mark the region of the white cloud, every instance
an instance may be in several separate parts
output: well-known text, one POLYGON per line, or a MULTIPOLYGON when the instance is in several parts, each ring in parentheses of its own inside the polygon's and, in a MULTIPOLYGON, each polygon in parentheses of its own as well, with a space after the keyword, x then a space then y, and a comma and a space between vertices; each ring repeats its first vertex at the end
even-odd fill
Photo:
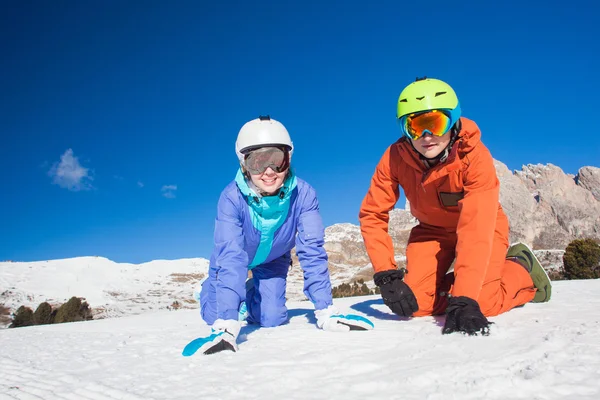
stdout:
POLYGON ((144 187, 144 183, 140 181, 138 181, 137 184, 139 188, 143 188, 144 187))
POLYGON ((161 191, 164 197, 171 199, 176 197, 175 194, 176 189, 177 191, 177 185, 164 185, 161 189, 161 191))
POLYGON ((89 190, 93 188, 91 184, 93 177, 89 175, 89 169, 82 166, 79 162, 78 158, 73 155, 73 150, 69 148, 60 156, 60 162, 55 162, 47 173, 52 179, 52 183, 72 191, 89 190))

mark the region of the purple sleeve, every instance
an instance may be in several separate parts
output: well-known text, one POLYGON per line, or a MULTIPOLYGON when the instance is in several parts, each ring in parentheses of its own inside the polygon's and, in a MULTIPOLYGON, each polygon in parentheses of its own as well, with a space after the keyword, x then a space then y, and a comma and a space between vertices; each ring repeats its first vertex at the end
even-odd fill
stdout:
POLYGON ((246 205, 237 203, 224 192, 219 199, 214 235, 213 263, 211 263, 212 274, 215 278, 216 284, 217 318, 224 319, 237 319, 239 306, 246 296, 245 281, 247 277, 248 257, 247 253, 244 249, 243 224, 239 207, 246 205))
POLYGON ((309 185, 306 195, 302 198, 301 211, 298 224, 298 234, 296 238, 296 252, 301 266, 304 272, 304 293, 314 305, 316 310, 327 308, 332 302, 332 292, 328 267, 328 257, 324 247, 324 228, 315 191, 309 185))

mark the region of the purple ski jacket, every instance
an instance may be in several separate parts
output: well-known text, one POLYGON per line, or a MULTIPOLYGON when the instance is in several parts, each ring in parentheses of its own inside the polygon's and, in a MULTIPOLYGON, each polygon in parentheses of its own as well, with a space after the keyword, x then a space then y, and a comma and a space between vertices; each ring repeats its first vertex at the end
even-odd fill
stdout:
POLYGON ((297 255, 304 273, 304 293, 314 305, 316 310, 327 308, 332 302, 331 286, 328 268, 328 258, 324 247, 324 228, 315 191, 310 185, 293 174, 289 175, 277 196, 260 197, 248 184, 240 170, 234 180, 222 192, 219 200, 214 235, 214 246, 210 261, 209 278, 215 283, 217 306, 217 318, 226 319, 237 319, 240 303, 246 299, 245 283, 248 270, 259 265, 264 268, 269 265, 290 264, 290 252, 295 245, 297 255))

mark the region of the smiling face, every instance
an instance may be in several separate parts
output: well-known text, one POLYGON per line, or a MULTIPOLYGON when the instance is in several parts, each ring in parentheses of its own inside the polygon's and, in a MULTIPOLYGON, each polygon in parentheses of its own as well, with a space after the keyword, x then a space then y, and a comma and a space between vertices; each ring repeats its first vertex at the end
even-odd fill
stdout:
POLYGON ((282 186, 284 182, 287 172, 287 170, 283 171, 279 173, 275 172, 271 167, 268 167, 263 173, 259 174, 254 174, 250 173, 250 177, 253 184, 263 192, 269 195, 275 194, 282 186))
POLYGON ((263 194, 270 195, 275 194, 282 186, 285 180, 290 164, 290 155, 288 149, 270 146, 256 149, 247 154, 244 159, 243 164, 244 169, 249 175, 252 182, 263 194))
POLYGON ((449 132, 441 136, 435 136, 430 134, 426 134, 421 137, 417 139, 410 139, 412 143, 415 150, 428 159, 434 158, 444 151, 450 142, 452 136, 449 132))

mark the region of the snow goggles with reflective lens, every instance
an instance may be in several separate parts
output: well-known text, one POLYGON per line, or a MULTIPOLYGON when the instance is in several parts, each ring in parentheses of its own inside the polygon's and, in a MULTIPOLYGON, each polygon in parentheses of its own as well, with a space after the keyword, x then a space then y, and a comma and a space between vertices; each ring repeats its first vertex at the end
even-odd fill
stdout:
POLYGON ((429 134, 440 137, 446 134, 452 126, 452 121, 451 112, 444 110, 432 110, 419 113, 410 114, 399 119, 400 126, 403 133, 408 137, 414 140, 418 139, 427 134, 429 134))
POLYGON ((289 167, 290 163, 289 151, 276 147, 266 147, 251 151, 245 156, 243 165, 247 171, 254 175, 258 175, 264 173, 269 166, 274 172, 278 173, 286 171, 289 167))

